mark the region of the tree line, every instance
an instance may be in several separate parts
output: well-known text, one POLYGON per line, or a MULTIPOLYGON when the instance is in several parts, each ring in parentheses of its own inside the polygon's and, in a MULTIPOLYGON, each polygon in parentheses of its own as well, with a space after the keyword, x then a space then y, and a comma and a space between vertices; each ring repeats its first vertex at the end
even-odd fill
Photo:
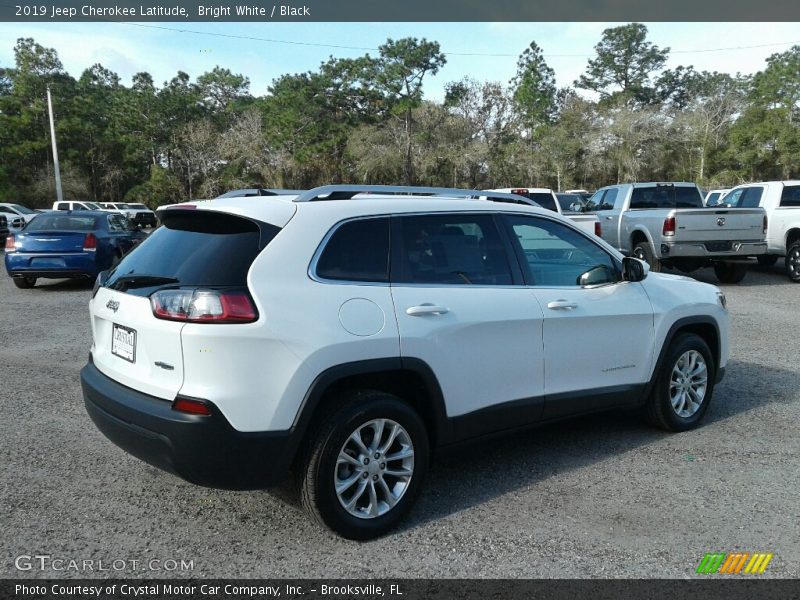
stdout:
POLYGON ((16 41, 13 66, 0 67, 0 200, 48 207, 55 195, 45 87, 52 89, 65 198, 104 201, 140 201, 152 205, 213 196, 240 187, 306 188, 327 183, 413 184, 477 188, 517 186, 590 189, 621 181, 688 180, 706 186, 731 185, 746 181, 800 177, 800 45, 769 57, 763 70, 751 76, 695 70, 691 65, 665 69, 670 50, 648 42, 646 26, 634 23, 605 30, 581 76, 571 86, 559 88, 540 47, 533 41, 518 59, 516 74, 510 82, 485 82, 467 78, 449 83, 442 101, 425 100, 424 83, 447 64, 438 42, 414 38, 385 41, 375 56, 327 59, 317 70, 277 77, 264 97, 251 95, 249 78, 219 66, 193 79, 184 71, 159 86, 148 72, 136 73, 128 86, 104 66, 95 63, 76 79, 65 71, 56 51, 25 37, 16 41))

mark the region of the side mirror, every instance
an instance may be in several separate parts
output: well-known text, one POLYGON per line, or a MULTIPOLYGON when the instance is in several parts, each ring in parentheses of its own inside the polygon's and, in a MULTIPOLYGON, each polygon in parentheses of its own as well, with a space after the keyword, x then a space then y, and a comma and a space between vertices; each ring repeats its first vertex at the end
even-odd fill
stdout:
POLYGON ((623 281, 639 282, 645 279, 649 271, 649 265, 643 261, 633 257, 624 257, 622 261, 623 273, 623 281))
POLYGON ((615 272, 605 265, 598 265, 579 275, 576 283, 582 287, 594 285, 607 284, 617 277, 615 272))

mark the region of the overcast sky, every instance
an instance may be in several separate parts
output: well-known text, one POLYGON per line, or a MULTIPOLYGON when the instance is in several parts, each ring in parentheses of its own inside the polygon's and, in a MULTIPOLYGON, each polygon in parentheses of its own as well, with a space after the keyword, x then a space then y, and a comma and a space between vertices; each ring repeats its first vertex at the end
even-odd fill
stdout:
MULTIPOLYGON (((449 59, 445 67, 425 84, 427 98, 442 98, 445 84, 465 76, 506 83, 514 75, 517 56, 534 40, 543 48, 548 64, 555 70, 558 86, 570 85, 583 71, 603 30, 618 23, 171 23, 138 25, 118 23, 88 24, 1 23, 0 28, 0 67, 13 65, 13 45, 18 37, 33 37, 38 43, 56 49, 67 71, 77 78, 84 69, 98 62, 118 73, 127 85, 135 72, 149 71, 158 83, 170 79, 180 69, 194 78, 218 65, 249 76, 253 95, 263 95, 274 78, 282 74, 313 70, 330 56, 351 57, 363 55, 367 50, 270 42, 265 39, 375 49, 387 39, 414 36, 438 41, 449 59), (177 32, 178 28, 202 33, 177 32), (488 56, 466 56, 462 54, 479 54, 488 56)), ((695 69, 748 74, 763 69, 766 57, 800 43, 800 27, 795 23, 648 23, 649 39, 660 47, 671 47, 669 66, 693 65, 695 69)))

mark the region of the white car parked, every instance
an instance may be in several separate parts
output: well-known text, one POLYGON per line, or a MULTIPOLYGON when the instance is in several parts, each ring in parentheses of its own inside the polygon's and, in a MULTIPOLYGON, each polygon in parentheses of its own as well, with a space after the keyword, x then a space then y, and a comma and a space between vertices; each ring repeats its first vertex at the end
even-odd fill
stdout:
POLYGON ((0 203, 0 214, 6 217, 11 231, 18 231, 34 218, 40 213, 34 210, 19 204, 13 203, 0 203))
POLYGON ((767 211, 768 225, 766 234, 767 254, 758 257, 759 263, 766 266, 773 266, 780 257, 785 257, 785 271, 790 280, 794 282, 800 282, 800 180, 793 181, 777 181, 747 184, 735 187, 725 196, 724 203, 732 207, 743 208, 761 207, 767 211))
POLYGON ((704 205, 710 207, 717 206, 724 203, 724 198, 731 188, 721 188, 719 189, 714 189, 708 191, 703 201, 704 205))
POLYGON ((102 207, 109 209, 123 211, 127 218, 136 225, 140 225, 146 227, 154 227, 157 223, 156 213, 141 203, 100 203, 102 207))
POLYGON ((551 211, 524 205, 474 199, 475 190, 434 195, 416 188, 369 186, 326 186, 289 197, 220 199, 190 203, 161 210, 162 225, 97 283, 89 306, 93 339, 90 360, 81 374, 86 410, 107 438, 139 458, 197 484, 227 488, 259 488, 280 483, 290 469, 296 473, 302 500, 312 516, 346 538, 365 539, 384 534, 408 512, 420 490, 433 449, 580 414, 622 407, 641 408, 653 424, 670 431, 686 431, 700 424, 727 364, 729 319, 724 296, 716 287, 680 276, 651 273, 643 261, 622 255, 606 243, 551 211))

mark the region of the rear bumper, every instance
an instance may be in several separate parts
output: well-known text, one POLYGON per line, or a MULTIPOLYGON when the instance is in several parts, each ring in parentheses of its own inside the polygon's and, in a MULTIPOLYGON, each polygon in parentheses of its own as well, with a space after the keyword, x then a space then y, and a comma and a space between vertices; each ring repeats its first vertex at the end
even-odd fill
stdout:
POLYGON ((147 395, 122 385, 104 375, 90 362, 80 372, 86 410, 100 431, 110 440, 127 452, 148 463, 198 485, 228 489, 260 489, 280 483, 287 475, 295 446, 291 431, 261 432, 240 432, 234 429, 221 413, 211 404, 212 416, 191 415, 173 411, 170 402, 147 395))
POLYGON ((98 258, 94 252, 78 253, 62 255, 49 255, 41 253, 12 252, 5 255, 5 264, 7 272, 11 277, 18 276, 45 278, 62 278, 95 277, 102 269, 98 267, 98 258))
POLYGON ((714 242, 662 242, 659 248, 662 259, 673 258, 707 258, 712 259, 743 258, 765 254, 767 250, 767 242, 748 241, 744 242, 734 242, 730 250, 710 251, 706 245, 714 242))

